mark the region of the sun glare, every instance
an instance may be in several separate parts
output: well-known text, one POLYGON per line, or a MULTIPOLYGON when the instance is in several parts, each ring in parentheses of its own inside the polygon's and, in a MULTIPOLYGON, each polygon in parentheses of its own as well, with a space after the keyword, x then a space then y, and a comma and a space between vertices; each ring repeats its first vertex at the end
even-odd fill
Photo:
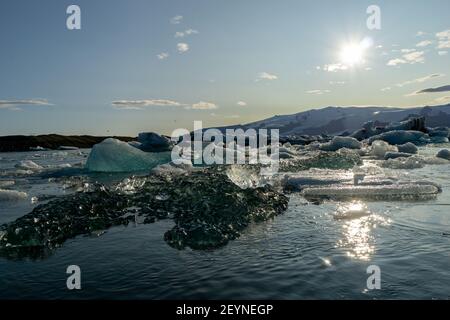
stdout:
POLYGON ((364 41, 358 42, 354 42, 348 43, 341 48, 340 55, 341 63, 348 67, 353 67, 362 64, 364 61, 366 51, 371 45, 371 41, 367 39, 362 40, 364 41))

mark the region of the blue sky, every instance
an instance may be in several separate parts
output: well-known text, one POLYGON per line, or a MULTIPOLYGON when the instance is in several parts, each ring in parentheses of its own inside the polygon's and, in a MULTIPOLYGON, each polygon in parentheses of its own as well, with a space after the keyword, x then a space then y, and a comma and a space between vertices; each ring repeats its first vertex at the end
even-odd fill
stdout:
POLYGON ((135 0, 131 1, 113 0, 44 0, 40 1, 4 0, 0 2, 0 38, 3 43, 0 58, 0 135, 53 133, 74 134, 113 134, 134 135, 142 131, 155 131, 168 134, 175 128, 192 128, 193 120, 203 120, 206 127, 254 121, 277 114, 286 114, 332 105, 378 105, 406 107, 419 105, 450 103, 450 93, 443 89, 433 93, 416 94, 421 90, 449 85, 450 71, 450 2, 446 0, 416 1, 399 0, 381 1, 347 0, 343 1, 255 0, 135 0), (76 3, 81 9, 81 30, 67 30, 66 25, 66 7, 76 3), (381 10, 381 30, 369 30, 366 25, 368 5, 377 4, 381 10), (363 42, 369 42, 354 64, 348 65, 348 52, 363 42))

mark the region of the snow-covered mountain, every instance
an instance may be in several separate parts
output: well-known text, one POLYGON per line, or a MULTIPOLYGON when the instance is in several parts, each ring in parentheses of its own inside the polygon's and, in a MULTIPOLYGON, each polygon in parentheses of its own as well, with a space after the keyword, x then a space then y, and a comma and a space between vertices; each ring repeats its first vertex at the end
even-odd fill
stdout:
POLYGON ((311 135, 320 134, 340 134, 346 132, 352 132, 362 127, 363 124, 368 121, 374 121, 382 125, 387 123, 400 121, 405 119, 412 115, 418 115, 425 116, 426 120, 426 125, 431 127, 442 126, 450 126, 450 104, 430 107, 399 108, 374 106, 360 107, 328 107, 320 109, 314 109, 290 115, 279 115, 266 119, 243 125, 228 126, 221 129, 232 128, 241 128, 245 129, 252 128, 256 129, 267 128, 279 129, 281 135, 300 134, 307 134, 311 135))

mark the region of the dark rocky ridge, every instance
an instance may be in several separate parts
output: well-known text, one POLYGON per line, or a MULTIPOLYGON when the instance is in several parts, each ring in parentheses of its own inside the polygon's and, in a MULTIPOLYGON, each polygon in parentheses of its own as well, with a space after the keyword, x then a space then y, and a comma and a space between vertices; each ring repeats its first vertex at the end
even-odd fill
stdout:
MULTIPOLYGON (((82 135, 79 136, 73 135, 68 136, 55 134, 47 134, 49 135, 26 136, 21 135, 5 136, 0 137, 0 152, 15 152, 30 151, 30 148, 41 147, 47 149, 57 149, 63 146, 68 146, 82 148, 89 148, 109 137, 82 135)), ((136 138, 119 136, 119 137, 114 136, 113 138, 127 142, 134 140, 136 138)))

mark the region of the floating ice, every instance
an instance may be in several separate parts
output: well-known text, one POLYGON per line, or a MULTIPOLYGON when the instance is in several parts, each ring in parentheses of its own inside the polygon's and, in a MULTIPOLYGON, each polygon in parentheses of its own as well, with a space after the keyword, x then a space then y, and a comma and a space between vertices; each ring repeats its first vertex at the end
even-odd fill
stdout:
POLYGON ((109 138, 94 146, 86 163, 86 167, 89 171, 96 172, 128 172, 149 170, 160 164, 170 162, 170 153, 147 153, 129 145, 129 144, 116 139, 109 138))
POLYGON ((22 192, 14 190, 8 190, 0 189, 0 202, 7 201, 15 201, 22 200, 27 198, 27 194, 24 192, 22 192))
POLYGON ((320 147, 321 150, 326 151, 336 151, 342 148, 353 149, 360 149, 361 147, 361 143, 356 139, 352 137, 347 137, 335 136, 330 142, 322 144, 320 147))
POLYGON ((138 142, 140 143, 139 148, 144 151, 149 152, 153 152, 168 151, 170 150, 172 145, 171 141, 167 138, 156 133, 152 132, 146 132, 142 133, 139 133, 138 138, 138 142))
POLYGON ((2 180, 4 181, 0 181, 0 188, 5 187, 9 187, 15 185, 15 181, 13 180, 2 180))
POLYGON ((418 131, 414 131, 394 130, 396 131, 391 131, 380 134, 369 138, 369 142, 370 144, 377 140, 382 140, 387 142, 392 145, 400 145, 409 142, 417 143, 421 144, 430 142, 429 137, 425 133, 418 131))
POLYGON ((377 158, 378 159, 384 159, 386 153, 389 152, 397 152, 398 150, 396 146, 392 146, 390 145, 386 142, 381 140, 377 140, 372 143, 371 155, 377 158))
POLYGON ((241 189, 228 178, 224 168, 211 167, 181 175, 164 174, 141 177, 132 177, 111 188, 99 185, 91 191, 72 194, 54 198, 47 203, 38 206, 30 213, 10 223, 0 226, 0 255, 9 257, 26 256, 39 256, 42 251, 58 247, 68 239, 78 235, 89 234, 118 225, 126 225, 130 222, 136 222, 136 216, 145 223, 152 223, 159 219, 173 218, 175 226, 164 234, 164 239, 170 246, 181 249, 187 246, 193 249, 211 249, 219 247, 238 237, 243 230, 252 223, 264 221, 272 218, 286 210, 289 198, 277 192, 271 187, 241 189))
POLYGON ((443 150, 440 150, 436 156, 436 157, 448 160, 450 160, 450 151, 446 149, 441 149, 443 150))
POLYGON ((424 157, 416 155, 412 155, 411 157, 405 158, 389 159, 382 163, 381 166, 386 168, 395 169, 417 169, 425 167, 425 165, 442 165, 449 164, 448 160, 436 157, 424 157))
POLYGON ((357 165, 363 164, 361 158, 357 151, 343 148, 335 152, 313 151, 308 150, 303 154, 293 159, 286 159, 280 160, 280 172, 293 172, 311 169, 311 168, 328 169, 350 169, 357 165))
POLYGON ((408 142, 408 143, 400 145, 397 146, 399 152, 413 154, 417 154, 418 150, 417 146, 410 142, 408 142))
POLYGON ((376 185, 360 185, 356 186, 340 185, 312 188, 307 188, 302 191, 302 194, 306 199, 314 201, 323 199, 340 200, 358 199, 387 201, 390 200, 425 200, 435 198, 439 192, 439 188, 434 185, 418 184, 412 183, 408 184, 376 185))
POLYGON ((412 156, 413 155, 409 153, 397 152, 386 152, 384 158, 385 160, 392 159, 403 158, 407 158, 412 156))
POLYGON ((195 169, 193 168, 192 162, 188 160, 184 160, 180 159, 182 162, 178 164, 171 162, 164 164, 159 165, 153 169, 152 168, 152 173, 160 174, 167 173, 176 174, 180 174, 188 172, 195 169))
POLYGON ((20 163, 15 165, 16 168, 22 170, 24 170, 39 171, 43 169, 43 167, 30 160, 22 160, 24 161, 20 161, 20 163))

